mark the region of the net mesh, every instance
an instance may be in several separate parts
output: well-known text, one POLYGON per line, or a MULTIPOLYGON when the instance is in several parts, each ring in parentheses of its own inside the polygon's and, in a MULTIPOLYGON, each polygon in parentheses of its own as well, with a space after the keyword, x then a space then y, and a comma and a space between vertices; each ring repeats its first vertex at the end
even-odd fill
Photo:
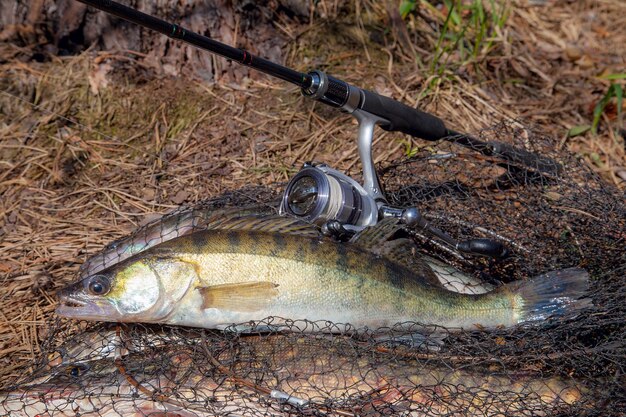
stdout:
MULTIPOLYGON (((38 363, 4 383, 0 401, 0 416, 280 416, 284 415, 435 416, 565 416, 622 415, 626 413, 625 248, 626 235, 624 194, 603 183, 574 156, 559 150, 557 144, 518 123, 506 123, 480 133, 481 140, 505 140, 558 161, 563 169, 552 173, 476 153, 445 142, 412 150, 411 157, 378 167, 391 204, 402 207, 417 206, 430 223, 460 240, 486 236, 505 242, 512 254, 504 260, 464 256, 428 239, 419 229, 411 233, 420 254, 426 254, 442 265, 440 275, 452 290, 483 292, 508 281, 528 279, 543 272, 577 266, 591 273, 589 293, 594 306, 581 314, 548 319, 542 322, 492 330, 428 332, 418 323, 382 329, 352 332, 328 322, 288 321, 276 329, 277 318, 260 318, 243 334, 232 329, 217 331, 157 325, 90 323, 53 320, 38 363), (447 264, 462 272, 471 282, 460 283, 447 264)), ((132 237, 112 243, 82 266, 80 275, 92 273, 155 244, 203 228, 231 210, 272 213, 276 209, 283 183, 271 188, 251 188, 240 190, 191 208, 182 208, 138 230, 132 237)))

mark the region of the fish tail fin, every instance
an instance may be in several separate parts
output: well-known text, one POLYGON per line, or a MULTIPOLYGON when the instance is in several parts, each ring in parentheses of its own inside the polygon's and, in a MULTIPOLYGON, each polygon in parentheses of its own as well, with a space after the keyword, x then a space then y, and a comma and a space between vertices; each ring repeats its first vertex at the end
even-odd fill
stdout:
POLYGON ((584 269, 576 268, 570 268, 562 270, 553 271, 540 275, 521 283, 516 283, 512 290, 524 300, 518 308, 519 322, 529 322, 543 320, 551 316, 563 315, 592 306, 591 298, 581 298, 587 293, 589 275, 584 269))

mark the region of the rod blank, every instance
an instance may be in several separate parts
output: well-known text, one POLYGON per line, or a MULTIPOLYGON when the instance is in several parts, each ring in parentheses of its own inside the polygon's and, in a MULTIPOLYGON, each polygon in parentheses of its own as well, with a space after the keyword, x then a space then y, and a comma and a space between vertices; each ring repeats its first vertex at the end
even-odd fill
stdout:
POLYGON ((299 72, 254 55, 245 50, 232 47, 163 20, 110 0, 77 0, 83 3, 94 7, 123 19, 156 31, 174 39, 179 39, 199 48, 204 49, 234 61, 296 85, 301 88, 307 88, 311 86, 312 78, 308 74, 299 72))

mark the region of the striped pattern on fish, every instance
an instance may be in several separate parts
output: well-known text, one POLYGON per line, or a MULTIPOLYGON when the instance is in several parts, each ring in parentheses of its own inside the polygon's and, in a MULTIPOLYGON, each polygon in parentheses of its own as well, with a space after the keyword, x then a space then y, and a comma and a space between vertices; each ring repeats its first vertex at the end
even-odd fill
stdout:
POLYGON ((463 329, 509 326, 529 320, 542 320, 549 316, 589 306, 589 299, 578 300, 586 290, 588 276, 584 270, 574 268, 550 273, 522 282, 516 282, 483 294, 459 294, 431 284, 420 275, 398 263, 374 254, 356 245, 338 243, 314 237, 252 230, 205 230, 164 242, 70 286, 60 293, 61 304, 56 311, 63 316, 94 320, 165 323, 210 328, 224 328, 232 324, 274 316, 292 319, 327 320, 337 323, 349 323, 353 326, 374 328, 407 321, 463 329))

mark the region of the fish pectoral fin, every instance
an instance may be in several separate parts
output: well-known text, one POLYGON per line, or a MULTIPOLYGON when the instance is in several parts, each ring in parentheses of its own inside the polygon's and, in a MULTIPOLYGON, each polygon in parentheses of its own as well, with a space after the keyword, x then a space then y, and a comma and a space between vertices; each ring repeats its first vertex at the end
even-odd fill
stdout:
POLYGON ((226 310, 248 312, 261 310, 267 306, 280 293, 277 289, 278 285, 272 282, 264 281, 248 282, 229 284, 216 285, 197 288, 201 295, 203 300, 202 309, 215 308, 226 310))

